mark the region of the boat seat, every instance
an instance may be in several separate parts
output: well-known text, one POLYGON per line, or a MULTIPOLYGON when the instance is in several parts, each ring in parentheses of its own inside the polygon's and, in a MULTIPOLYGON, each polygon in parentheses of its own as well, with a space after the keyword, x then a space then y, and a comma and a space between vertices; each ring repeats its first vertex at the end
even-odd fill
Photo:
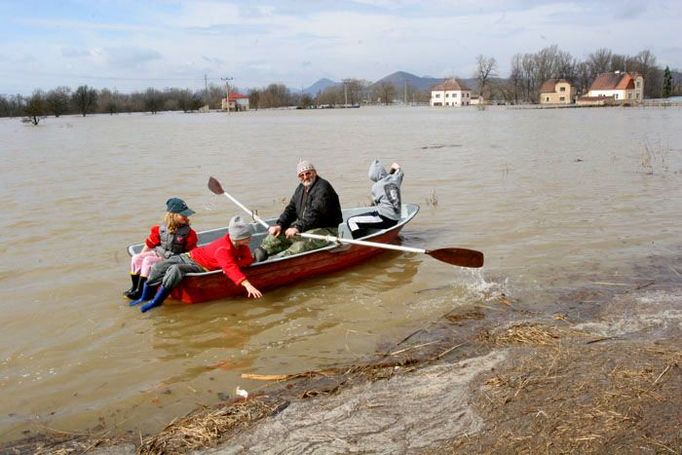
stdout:
MULTIPOLYGON (((338 238, 353 239, 350 229, 345 222, 339 225, 338 230, 338 238)), ((378 229, 368 228, 365 236, 368 236, 381 231, 384 229, 378 229)))

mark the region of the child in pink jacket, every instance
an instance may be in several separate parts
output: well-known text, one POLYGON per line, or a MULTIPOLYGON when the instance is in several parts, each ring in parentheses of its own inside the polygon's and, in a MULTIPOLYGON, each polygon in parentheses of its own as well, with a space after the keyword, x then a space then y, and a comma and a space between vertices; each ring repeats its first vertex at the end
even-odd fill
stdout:
POLYGON ((131 277, 132 285, 130 289, 124 292, 125 296, 132 300, 138 299, 141 295, 144 284, 146 282, 153 265, 174 255, 190 251, 196 247, 198 240, 196 232, 190 226, 189 217, 194 213, 181 198, 171 198, 166 202, 167 212, 164 217, 164 224, 151 226, 150 233, 141 252, 134 255, 131 260, 131 277))

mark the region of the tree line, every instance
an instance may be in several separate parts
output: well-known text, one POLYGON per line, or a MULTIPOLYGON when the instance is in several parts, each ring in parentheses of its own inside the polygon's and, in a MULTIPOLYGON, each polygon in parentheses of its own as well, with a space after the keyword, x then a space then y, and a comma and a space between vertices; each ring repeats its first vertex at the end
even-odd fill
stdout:
MULTIPOLYGON (((477 86, 472 88, 475 96, 480 95, 485 99, 513 104, 538 102, 540 86, 548 79, 567 79, 576 86, 578 94, 585 94, 598 74, 617 70, 641 73, 644 79, 644 98, 655 98, 682 95, 682 74, 669 68, 660 69, 651 50, 644 50, 634 55, 622 55, 605 48, 598 49, 580 61, 553 44, 534 53, 518 53, 512 57, 510 74, 506 79, 498 76, 498 66, 494 57, 478 56, 473 76, 477 86)), ((20 95, 0 96, 0 117, 23 117, 37 125, 41 118, 51 115, 79 114, 83 116, 94 113, 158 112, 164 110, 191 112, 207 106, 211 109, 219 109, 226 92, 225 87, 212 85, 203 90, 168 88, 164 90, 149 88, 144 91, 125 94, 107 89, 98 90, 83 84, 72 91, 70 87, 62 86, 46 91, 37 88, 29 98, 20 95)), ((293 92, 283 84, 271 84, 266 87, 248 90, 249 102, 251 109, 297 106, 304 108, 319 106, 347 104, 390 104, 398 100, 410 103, 426 103, 430 98, 430 89, 419 90, 408 84, 398 87, 384 80, 373 84, 365 80, 349 78, 314 95, 293 92)))

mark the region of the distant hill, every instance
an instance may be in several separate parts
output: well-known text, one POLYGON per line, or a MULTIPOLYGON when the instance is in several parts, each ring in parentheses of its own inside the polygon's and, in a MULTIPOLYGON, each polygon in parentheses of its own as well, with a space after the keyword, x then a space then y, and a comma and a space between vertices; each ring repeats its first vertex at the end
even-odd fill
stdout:
MULTIPOLYGON (((386 82, 390 83, 395 86, 397 90, 403 90, 405 83, 420 91, 429 91, 433 86, 442 82, 448 78, 436 78, 428 76, 424 76, 420 77, 404 71, 397 71, 375 82, 373 86, 386 82)), ((458 80, 471 89, 475 89, 477 85, 475 78, 457 78, 458 80)))
POLYGON ((397 90, 402 90, 406 83, 416 89, 421 91, 430 89, 432 86, 442 82, 444 78, 435 78, 427 76, 420 77, 403 71, 397 71, 380 79, 372 84, 373 87, 385 82, 389 83, 395 86, 397 90))
MULTIPOLYGON (((403 71, 397 71, 382 78, 370 84, 368 88, 371 90, 380 84, 384 82, 392 84, 400 94, 404 88, 406 83, 409 86, 418 91, 428 91, 435 85, 442 82, 447 78, 436 78, 428 76, 419 76, 403 71)), ((314 97, 319 93, 330 87, 336 87, 342 85, 342 82, 336 82, 326 78, 319 80, 307 88, 303 89, 302 93, 314 97)), ((477 89, 477 81, 473 78, 459 78, 457 79, 469 88, 473 90, 477 89)))
POLYGON ((338 86, 342 83, 336 82, 326 78, 324 78, 319 80, 307 88, 303 89, 302 93, 315 97, 319 93, 330 87, 338 86))

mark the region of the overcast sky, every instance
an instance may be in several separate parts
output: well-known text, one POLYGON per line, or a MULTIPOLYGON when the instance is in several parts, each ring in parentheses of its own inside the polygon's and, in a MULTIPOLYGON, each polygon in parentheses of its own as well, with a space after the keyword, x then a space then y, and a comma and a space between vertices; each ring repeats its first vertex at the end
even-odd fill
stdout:
POLYGON ((221 78, 233 78, 232 84, 244 89, 280 82, 294 89, 307 87, 322 77, 337 80, 349 77, 374 81, 400 69, 421 76, 445 77, 449 76, 472 77, 478 54, 497 59, 500 76, 508 76, 513 54, 535 52, 554 43, 580 60, 601 47, 631 56, 645 49, 653 51, 659 65, 682 70, 682 41, 679 30, 682 19, 682 1, 654 0, 587 1, 515 0, 319 0, 169 1, 119 0, 0 0, 0 94, 29 94, 38 87, 47 90, 62 85, 73 87, 84 84, 96 87, 116 89, 124 93, 154 87, 203 88, 205 74, 210 83, 222 84, 221 78))

